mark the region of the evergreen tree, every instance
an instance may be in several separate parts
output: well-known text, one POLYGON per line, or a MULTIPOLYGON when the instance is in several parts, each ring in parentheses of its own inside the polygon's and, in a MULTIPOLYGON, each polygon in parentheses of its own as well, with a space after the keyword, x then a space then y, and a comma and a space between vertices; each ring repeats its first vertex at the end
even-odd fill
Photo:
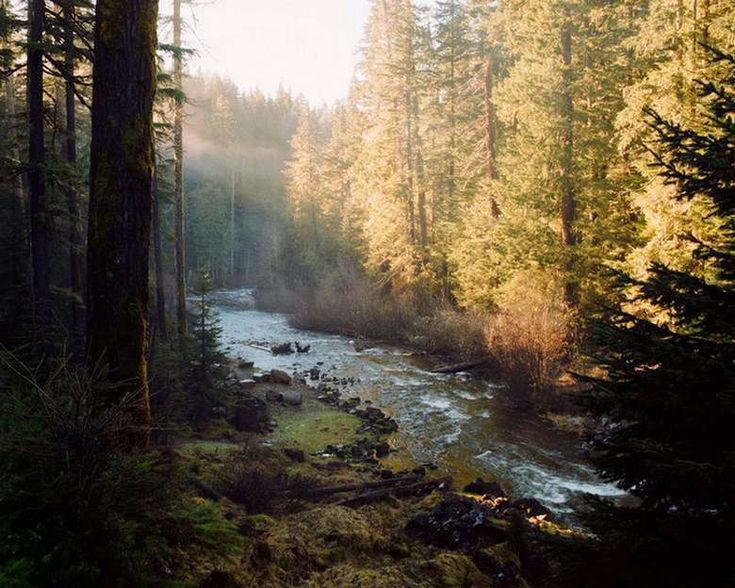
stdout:
POLYGON ((198 274, 193 289, 195 296, 194 307, 191 317, 191 327, 192 337, 195 344, 195 355, 197 359, 197 367, 200 377, 206 378, 212 371, 216 362, 222 360, 222 355, 219 350, 222 330, 219 318, 213 307, 212 295, 213 287, 212 278, 208 271, 202 269, 198 274))
POLYGON ((652 149, 662 180, 673 189, 677 202, 700 200, 707 213, 708 231, 683 236, 694 244, 695 254, 707 271, 701 273, 683 272, 659 262, 651 266, 646 280, 627 278, 623 281, 632 293, 627 306, 612 313, 598 331, 603 352, 599 359, 608 376, 598 383, 593 406, 599 414, 611 416, 617 424, 610 432, 595 439, 596 462, 602 474, 640 498, 643 510, 732 522, 735 492, 735 442, 731 432, 735 412, 735 181, 735 56, 715 53, 717 78, 697 85, 701 103, 698 127, 679 125, 650 110, 647 117, 656 141, 652 149))

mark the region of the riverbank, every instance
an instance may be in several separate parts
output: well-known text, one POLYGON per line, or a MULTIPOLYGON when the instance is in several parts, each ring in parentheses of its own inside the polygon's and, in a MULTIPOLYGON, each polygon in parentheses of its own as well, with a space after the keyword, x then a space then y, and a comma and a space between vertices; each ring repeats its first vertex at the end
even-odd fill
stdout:
POLYGON ((534 500, 509 498, 497 483, 476 483, 462 492, 454 481, 433 471, 430 464, 387 467, 379 457, 389 450, 394 421, 375 406, 323 394, 296 377, 289 382, 282 372, 261 373, 246 362, 233 365, 219 406, 213 408, 213 418, 198 433, 178 444, 177 452, 186 463, 200 502, 221 512, 226 519, 235 523, 243 541, 240 553, 201 572, 200 587, 301 586, 429 587, 558 586, 552 551, 562 544, 580 539, 553 522, 554 515, 534 500))
POLYGON ((568 393, 578 391, 578 387, 569 382, 568 369, 575 361, 575 354, 569 343, 574 340, 572 318, 561 303, 534 291, 518 292, 512 303, 488 313, 462 311, 450 304, 411 294, 383 294, 364 279, 352 278, 336 286, 328 284, 315 290, 260 289, 254 292, 258 309, 288 314, 290 324, 296 328, 337 334, 354 339, 363 347, 377 343, 397 345, 424 354, 436 364, 461 366, 470 365, 473 372, 503 383, 516 401, 528 403, 538 411, 579 416, 580 407, 569 401, 568 393))
POLYGON ((384 409, 400 425, 391 442, 397 450, 389 459, 418 463, 433 462, 446 474, 465 485, 477 477, 494 477, 513 494, 536 497, 563 516, 575 519, 577 511, 584 507, 586 492, 613 498, 621 494, 619 490, 599 480, 587 462, 578 437, 558 430, 531 410, 519 404, 491 379, 476 378, 466 374, 439 374, 432 371, 435 364, 424 354, 399 346, 385 344, 369 345, 337 335, 301 330, 290 326, 286 315, 252 309, 252 291, 224 292, 218 299, 229 304, 217 306, 221 321, 223 344, 230 355, 249 358, 264 370, 278 369, 307 376, 311 386, 327 393, 336 388, 346 398, 358 397, 384 409), (275 356, 269 348, 289 341, 311 346, 308 353, 275 356))

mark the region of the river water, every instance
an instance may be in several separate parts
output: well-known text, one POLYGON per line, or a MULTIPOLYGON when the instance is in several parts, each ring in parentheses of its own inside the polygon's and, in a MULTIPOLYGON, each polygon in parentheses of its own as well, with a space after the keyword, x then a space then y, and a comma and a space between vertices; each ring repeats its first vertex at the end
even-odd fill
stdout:
POLYGON ((250 289, 216 294, 222 329, 222 341, 229 354, 252 360, 261 371, 276 368, 303 373, 316 366, 334 376, 355 381, 344 397, 357 396, 382 408, 399 422, 399 431, 391 442, 399 450, 393 459, 436 463, 441 471, 454 475, 460 484, 477 477, 498 481, 515 496, 535 497, 553 510, 572 521, 585 493, 617 498, 625 494, 619 489, 598 479, 581 450, 578 438, 554 428, 547 422, 510 403, 502 386, 462 374, 442 375, 431 373, 423 358, 406 350, 389 346, 380 346, 358 351, 349 339, 341 336, 293 329, 285 315, 255 310, 250 289), (275 356, 252 345, 268 346, 289 341, 312 345, 310 354, 275 356))

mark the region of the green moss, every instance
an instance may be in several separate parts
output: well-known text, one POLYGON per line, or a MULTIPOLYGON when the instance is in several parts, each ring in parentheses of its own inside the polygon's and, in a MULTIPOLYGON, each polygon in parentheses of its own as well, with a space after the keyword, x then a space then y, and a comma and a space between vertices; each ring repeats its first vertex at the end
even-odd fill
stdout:
POLYGON ((437 575, 437 579, 439 579, 439 585, 448 588, 492 588, 492 581, 486 576, 480 572, 473 562, 466 556, 458 554, 448 553, 444 553, 439 555, 429 563, 428 568, 437 575))
POLYGON ((315 402, 308 402, 300 409, 285 408, 279 410, 275 415, 279 426, 273 434, 274 440, 281 445, 301 448, 307 453, 315 453, 324 449, 327 445, 348 444, 358 439, 357 430, 361 423, 359 419, 346 413, 331 408, 315 402))
POLYGON ((233 451, 238 449, 238 445, 232 443, 204 440, 200 440, 196 441, 192 441, 182 445, 179 449, 186 456, 191 456, 199 453, 211 455, 226 455, 233 451))

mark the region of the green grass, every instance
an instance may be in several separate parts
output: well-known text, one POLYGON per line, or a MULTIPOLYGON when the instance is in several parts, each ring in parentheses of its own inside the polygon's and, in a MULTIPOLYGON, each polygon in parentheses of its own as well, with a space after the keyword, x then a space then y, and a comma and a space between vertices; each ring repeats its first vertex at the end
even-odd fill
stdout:
POLYGON ((184 444, 180 447, 180 451, 186 455, 193 455, 197 453, 201 453, 217 455, 225 455, 230 452, 237 449, 238 445, 234 443, 204 440, 199 440, 195 441, 191 441, 184 444))
POLYGON ((285 408, 275 415, 278 425, 273 434, 274 439, 279 445, 297 447, 310 454, 323 450, 328 445, 348 444, 354 442, 359 436, 356 431, 362 422, 356 417, 324 405, 316 401, 307 401, 301 409, 285 408))

